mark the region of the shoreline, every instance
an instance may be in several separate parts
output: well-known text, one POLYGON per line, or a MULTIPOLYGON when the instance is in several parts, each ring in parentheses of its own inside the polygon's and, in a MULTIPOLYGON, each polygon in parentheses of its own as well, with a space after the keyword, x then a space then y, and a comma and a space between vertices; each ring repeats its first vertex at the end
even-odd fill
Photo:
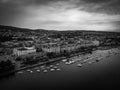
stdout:
MULTIPOLYGON (((0 77, 6 76, 12 74, 13 73, 14 74, 16 72, 27 69, 39 66, 52 63, 59 61, 61 61, 63 59, 67 59, 67 57, 61 57, 57 58, 54 58, 49 60, 49 61, 35 64, 34 65, 30 65, 23 67, 22 67, 18 69, 7 72, 0 74, 0 77)), ((80 55, 82 53, 78 53, 74 55, 72 55, 68 58, 71 58, 75 56, 80 55)), ((111 49, 115 49, 117 48, 113 48, 111 49)), ((98 50, 95 50, 92 52, 96 51, 98 50)), ((110 48, 109 50, 111 50, 110 48)))
POLYGON ((43 65, 55 62, 62 60, 60 59, 65 59, 67 57, 59 57, 61 58, 56 58, 46 62, 36 64, 32 65, 31 65, 24 67, 11 71, 0 74, 0 77, 8 75, 16 72, 30 68, 31 68, 43 65))

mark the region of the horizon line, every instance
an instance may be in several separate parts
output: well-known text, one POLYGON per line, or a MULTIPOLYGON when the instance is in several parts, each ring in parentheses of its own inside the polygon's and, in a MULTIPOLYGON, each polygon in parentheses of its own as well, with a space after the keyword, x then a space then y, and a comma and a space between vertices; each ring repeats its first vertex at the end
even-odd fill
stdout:
POLYGON ((115 32, 120 33, 120 31, 113 31, 103 30, 105 31, 101 30, 89 30, 85 29, 87 30, 83 29, 85 30, 81 29, 65 29, 61 30, 55 29, 50 29, 36 28, 37 29, 33 28, 21 27, 19 26, 7 25, 0 24, 0 26, 12 27, 17 28, 25 29, 36 30, 41 30, 54 31, 59 31, 57 32, 62 31, 82 31, 95 32, 115 32))

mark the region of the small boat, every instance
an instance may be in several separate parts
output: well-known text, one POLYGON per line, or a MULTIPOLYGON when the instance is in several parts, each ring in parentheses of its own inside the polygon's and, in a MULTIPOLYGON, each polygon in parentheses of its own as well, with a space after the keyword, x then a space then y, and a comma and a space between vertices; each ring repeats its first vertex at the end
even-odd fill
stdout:
POLYGON ((92 64, 92 62, 87 62, 90 64, 92 64))
POLYGON ((69 61, 69 64, 73 63, 71 62, 73 61, 69 61))
POLYGON ((45 70, 43 72, 45 73, 49 71, 45 70))
POLYGON ((99 58, 95 60, 97 61, 95 62, 99 62, 102 58, 99 58))
POLYGON ((71 63, 74 63, 76 61, 71 61, 71 63))
POLYGON ((35 71, 40 72, 39 68, 38 70, 35 71))
POLYGON ((29 72, 30 71, 32 70, 27 69, 29 70, 25 70, 29 72))
POLYGON ((81 59, 77 60, 79 61, 83 60, 81 59))
POLYGON ((95 61, 90 62, 93 63, 95 63, 95 61))
POLYGON ((40 66, 40 68, 44 68, 46 66, 40 66))
POLYGON ((42 68, 40 69, 42 70, 46 69, 44 68, 46 67, 42 68))
POLYGON ((57 64, 57 66, 61 64, 57 63, 56 66, 57 64))
POLYGON ((71 63, 67 62, 64 64, 68 65, 71 63))
POLYGON ((50 69, 50 71, 54 71, 56 69, 50 69))
POLYGON ((82 64, 79 64, 76 66, 81 67, 82 67, 82 64))
POLYGON ((21 74, 24 72, 20 71, 17 73, 21 74))
POLYGON ((55 70, 59 71, 62 69, 59 68, 55 70))
POLYGON ((83 60, 83 63, 87 62, 89 60, 83 60))
POLYGON ((51 67, 46 67, 48 69, 51 67))
POLYGON ((64 62, 65 62, 68 60, 66 59, 61 60, 64 62))
POLYGON ((53 67, 55 65, 50 65, 50 67, 53 67))
POLYGON ((33 71, 30 71, 30 73, 33 73, 33 71))
POLYGON ((56 68, 55 69, 59 67, 55 66, 52 68, 56 68))

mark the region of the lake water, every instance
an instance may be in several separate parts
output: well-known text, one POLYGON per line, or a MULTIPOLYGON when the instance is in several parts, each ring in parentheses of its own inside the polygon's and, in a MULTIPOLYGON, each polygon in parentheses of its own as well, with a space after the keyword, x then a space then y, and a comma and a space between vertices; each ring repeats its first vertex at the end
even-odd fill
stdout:
MULTIPOLYGON (((107 87, 116 88, 117 85, 118 87, 118 83, 120 79, 120 59, 120 55, 116 55, 109 58, 105 58, 98 62, 92 64, 88 64, 88 63, 82 65, 84 66, 80 67, 77 67, 77 64, 79 64, 79 62, 69 65, 67 65, 61 61, 57 67, 61 69, 59 70, 51 71, 48 69, 47 68, 48 72, 47 73, 40 71, 41 72, 37 72, 35 68, 31 69, 33 72, 34 73, 27 72, 29 71, 24 70, 22 74, 18 73, 15 74, 15 75, 5 78, 1 79, 0 82, 0 90, 38 90, 43 89, 41 90, 50 89, 66 89, 87 88, 92 88, 96 87, 100 88, 107 87)), ((57 64, 52 64, 55 65, 57 64)))

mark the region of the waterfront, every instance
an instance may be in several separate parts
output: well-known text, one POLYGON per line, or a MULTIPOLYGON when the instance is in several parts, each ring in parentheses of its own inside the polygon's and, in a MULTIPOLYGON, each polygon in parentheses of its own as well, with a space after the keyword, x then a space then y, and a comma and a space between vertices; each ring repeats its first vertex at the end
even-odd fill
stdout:
MULTIPOLYGON (((112 85, 115 89, 115 85, 113 84, 118 83, 113 81, 118 80, 119 80, 119 78, 118 76, 120 75, 119 70, 120 65, 119 67, 120 62, 119 59, 120 55, 113 56, 111 54, 109 58, 108 55, 102 52, 101 53, 106 56, 98 62, 92 64, 88 62, 87 63, 83 63, 82 67, 79 67, 76 65, 80 64, 80 61, 77 62, 69 65, 64 62, 63 61, 54 63, 46 67, 40 66, 35 68, 35 67, 29 70, 33 71, 31 74, 28 69, 21 71, 24 73, 17 73, 13 76, 6 78, 0 80, 0 89, 3 90, 11 89, 10 90, 14 89, 18 90, 29 89, 33 90, 34 89, 45 89, 58 88, 82 88, 84 87, 89 88, 98 86, 100 87, 105 86, 109 87, 112 85), (40 68, 43 68, 48 71, 46 72, 42 72, 45 71, 40 68), (56 69, 52 71, 50 70, 54 68, 56 69), (40 69, 40 73, 39 71, 40 69), (60 70, 57 70, 58 69, 60 70)), ((98 53, 97 52, 93 52, 93 57, 94 55, 98 53)), ((75 60, 75 56, 73 59, 75 60)), ((93 61, 93 59, 90 60, 93 61)), ((92 55, 87 55, 90 56, 92 55)), ((116 49, 115 51, 117 51, 116 49)), ((80 59, 79 57, 78 59, 80 59)))

